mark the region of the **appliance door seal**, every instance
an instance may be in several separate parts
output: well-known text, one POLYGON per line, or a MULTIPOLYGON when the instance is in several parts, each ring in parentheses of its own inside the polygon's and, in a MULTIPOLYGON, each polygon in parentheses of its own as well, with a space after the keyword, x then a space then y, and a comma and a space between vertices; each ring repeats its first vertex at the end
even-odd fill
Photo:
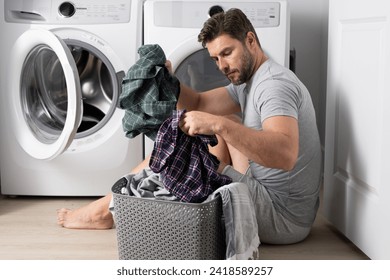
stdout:
POLYGON ((81 88, 77 67, 68 46, 58 37, 50 31, 41 29, 30 29, 22 34, 16 41, 11 53, 11 59, 9 83, 9 97, 10 101, 12 125, 17 140, 25 152, 36 159, 54 159, 65 151, 72 142, 83 115, 81 88))

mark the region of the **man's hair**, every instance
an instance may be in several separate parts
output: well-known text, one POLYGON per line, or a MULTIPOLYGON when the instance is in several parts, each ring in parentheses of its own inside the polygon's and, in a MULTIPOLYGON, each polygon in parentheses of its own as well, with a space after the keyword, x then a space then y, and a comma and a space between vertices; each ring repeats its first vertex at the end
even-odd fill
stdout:
POLYGON ((201 42, 203 47, 206 47, 207 43, 212 41, 216 38, 221 35, 226 34, 239 41, 244 44, 248 32, 253 32, 256 38, 257 43, 261 48, 260 42, 258 38, 255 30, 253 26, 246 16, 241 10, 233 8, 225 12, 221 12, 216 14, 211 17, 205 22, 203 27, 198 36, 198 41, 201 42))

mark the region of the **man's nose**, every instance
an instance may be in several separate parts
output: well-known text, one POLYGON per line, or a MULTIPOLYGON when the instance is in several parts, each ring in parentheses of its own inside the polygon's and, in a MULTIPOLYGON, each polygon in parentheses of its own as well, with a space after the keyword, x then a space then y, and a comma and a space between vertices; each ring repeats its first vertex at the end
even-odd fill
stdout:
POLYGON ((220 58, 218 61, 218 66, 219 70, 223 72, 224 74, 228 68, 228 64, 226 62, 223 58, 220 58))

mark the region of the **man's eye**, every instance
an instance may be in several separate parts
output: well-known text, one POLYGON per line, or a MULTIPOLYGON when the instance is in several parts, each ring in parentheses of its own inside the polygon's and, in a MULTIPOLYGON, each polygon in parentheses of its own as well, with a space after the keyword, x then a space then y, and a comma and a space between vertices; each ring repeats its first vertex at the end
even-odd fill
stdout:
POLYGON ((224 58, 225 57, 231 55, 232 52, 230 51, 223 53, 224 58))

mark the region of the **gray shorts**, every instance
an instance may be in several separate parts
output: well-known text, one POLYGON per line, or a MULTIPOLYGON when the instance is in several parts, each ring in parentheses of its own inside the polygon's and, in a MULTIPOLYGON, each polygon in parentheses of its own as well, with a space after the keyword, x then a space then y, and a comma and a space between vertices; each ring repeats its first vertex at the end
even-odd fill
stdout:
POLYGON ((254 200, 256 215, 257 219, 259 236, 261 243, 276 244, 290 244, 300 242, 306 238, 310 231, 310 227, 305 227, 299 226, 287 219, 277 212, 269 195, 265 187, 251 176, 249 169, 245 175, 240 173, 228 165, 224 169, 222 173, 232 178, 233 182, 241 182, 247 184, 254 200))

